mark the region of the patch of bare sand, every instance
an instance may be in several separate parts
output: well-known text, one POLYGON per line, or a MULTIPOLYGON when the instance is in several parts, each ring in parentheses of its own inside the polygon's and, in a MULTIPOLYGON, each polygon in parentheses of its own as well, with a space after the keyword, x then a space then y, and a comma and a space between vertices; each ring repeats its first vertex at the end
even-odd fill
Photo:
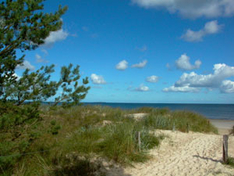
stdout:
POLYGON ((210 121, 214 126, 218 128, 219 134, 229 134, 231 130, 234 126, 234 120, 222 120, 210 119, 210 121))
MULTIPOLYGON (((108 171, 107 175, 112 176, 151 176, 155 175, 182 176, 202 176, 219 175, 234 176, 234 168, 227 166, 222 164, 222 142, 223 136, 219 135, 196 133, 185 133, 159 130, 154 133, 160 134, 159 133, 165 134, 167 137, 162 142, 159 148, 154 149, 150 151, 152 158, 147 163, 142 163, 134 164, 134 167, 119 168, 111 169, 108 171)), ((229 156, 234 158, 234 136, 229 136, 229 156)))

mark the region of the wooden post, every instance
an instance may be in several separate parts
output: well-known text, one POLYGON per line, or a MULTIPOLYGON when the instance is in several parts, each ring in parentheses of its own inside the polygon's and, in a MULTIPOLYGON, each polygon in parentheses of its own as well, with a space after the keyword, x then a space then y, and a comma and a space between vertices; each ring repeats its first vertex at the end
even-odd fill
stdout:
POLYGON ((228 159, 228 135, 223 135, 223 162, 226 163, 227 163, 228 159))
POLYGON ((234 135, 234 125, 232 131, 233 137, 234 135))
POLYGON ((175 123, 173 123, 173 133, 175 130, 175 123))
POLYGON ((229 135, 233 135, 234 137, 234 125, 230 131, 229 135))
POLYGON ((141 153, 141 139, 140 132, 138 132, 138 144, 139 150, 141 153))
POLYGON ((189 133, 189 124, 187 122, 187 133, 189 133))

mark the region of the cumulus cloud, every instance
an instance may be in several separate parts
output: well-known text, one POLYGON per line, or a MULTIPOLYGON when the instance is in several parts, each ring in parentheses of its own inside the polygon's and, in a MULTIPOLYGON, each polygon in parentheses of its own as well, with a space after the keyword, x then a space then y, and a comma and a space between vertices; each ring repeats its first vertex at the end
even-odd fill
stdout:
POLYGON ((149 8, 164 9, 168 10, 171 13, 178 13, 184 17, 189 18, 194 18, 205 17, 210 18, 224 16, 230 16, 234 15, 234 1, 232 0, 131 0, 133 3, 145 8, 149 8))
POLYGON ((120 70, 124 70, 128 68, 128 62, 126 60, 122 60, 124 61, 120 61, 116 66, 116 69, 120 70))
POLYGON ((66 39, 68 35, 69 34, 62 29, 59 29, 61 30, 50 32, 49 36, 44 40, 45 43, 41 46, 50 47, 56 42, 61 41, 66 39))
POLYGON ((234 82, 229 80, 224 80, 221 85, 220 88, 221 92, 226 93, 234 93, 234 82))
POLYGON ((94 84, 106 84, 106 82, 102 76, 94 74, 91 74, 91 80, 93 83, 94 84))
POLYGON ((198 42, 203 41, 203 37, 220 32, 223 26, 224 25, 219 25, 217 21, 218 20, 214 20, 214 21, 207 22, 204 27, 204 28, 198 31, 194 31, 190 29, 187 30, 186 33, 181 36, 182 39, 188 42, 198 42))
POLYGON ((142 68, 146 66, 147 62, 147 60, 145 60, 137 64, 132 65, 133 68, 142 68))
POLYGON ((162 90, 166 92, 173 91, 175 92, 180 90, 180 92, 181 92, 187 88, 191 88, 195 90, 199 90, 199 88, 204 88, 211 89, 215 88, 220 90, 222 92, 228 93, 232 93, 233 87, 232 89, 233 83, 225 78, 233 77, 234 75, 234 67, 231 67, 225 64, 222 64, 218 63, 220 64, 215 64, 213 69, 215 73, 204 75, 200 75, 194 72, 189 73, 185 73, 181 76, 179 80, 175 82, 175 84, 171 87, 162 90))
POLYGON ((38 54, 35 55, 36 58, 36 62, 39 63, 48 63, 48 61, 44 59, 38 54))
POLYGON ((151 76, 146 78, 146 81, 149 82, 154 83, 158 82, 158 78, 159 80, 158 76, 153 75, 151 76))
POLYGON ((149 91, 149 87, 145 86, 142 84, 137 88, 134 90, 137 91, 144 92, 149 91))
POLYGON ((21 65, 17 65, 16 69, 21 69, 26 70, 24 69, 34 70, 35 68, 35 66, 31 65, 31 63, 29 61, 25 60, 21 65))
POLYGON ((186 54, 182 54, 179 59, 175 61, 177 69, 186 70, 186 71, 200 68, 200 65, 203 63, 199 60, 196 60, 194 65, 193 66, 190 62, 190 56, 189 58, 186 54))

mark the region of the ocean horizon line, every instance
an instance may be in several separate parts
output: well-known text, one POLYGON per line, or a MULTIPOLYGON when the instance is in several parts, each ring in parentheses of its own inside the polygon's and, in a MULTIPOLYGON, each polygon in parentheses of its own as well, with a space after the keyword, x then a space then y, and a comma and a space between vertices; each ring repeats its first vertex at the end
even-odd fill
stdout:
POLYGON ((184 104, 187 105, 185 104, 197 105, 195 104, 200 105, 234 105, 234 103, 175 103, 177 102, 173 103, 159 103, 161 102, 155 103, 150 103, 134 102, 80 102, 82 103, 86 103, 97 104, 101 103, 102 104, 180 104, 180 105, 184 104))

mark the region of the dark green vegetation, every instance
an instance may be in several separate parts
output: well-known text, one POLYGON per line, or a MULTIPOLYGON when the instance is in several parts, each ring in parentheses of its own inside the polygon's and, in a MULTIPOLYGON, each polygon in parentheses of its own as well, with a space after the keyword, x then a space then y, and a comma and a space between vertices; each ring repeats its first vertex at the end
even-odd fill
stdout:
POLYGON ((230 167, 234 167, 234 158, 229 157, 227 161, 227 165, 232 166, 230 167))
POLYGON ((164 136, 158 136, 153 133, 155 129, 167 129, 171 130, 174 128, 180 131, 186 131, 188 123, 191 131, 215 133, 218 131, 204 118, 197 114, 182 111, 172 112, 167 109, 158 109, 148 108, 133 110, 130 111, 98 106, 80 106, 67 109, 59 108, 55 110, 51 110, 47 105, 41 108, 41 120, 32 124, 24 126, 24 133, 17 138, 12 137, 13 133, 5 132, 1 131, 0 142, 1 140, 0 149, 0 173, 3 175, 9 175, 13 174, 20 175, 95 175, 99 170, 98 174, 104 174, 104 161, 118 163, 124 165, 130 165, 134 162, 143 162, 150 158, 150 156, 147 151, 159 145, 164 136), (136 120, 129 114, 135 112, 148 112, 147 116, 141 119, 136 120), (141 148, 139 149, 136 133, 141 131, 141 148), (29 146, 27 142, 32 142, 29 146))
POLYGON ((15 82, 16 78, 14 75, 16 66, 23 63, 24 55, 18 58, 17 57, 17 52, 21 51, 22 53, 28 50, 32 50, 38 47, 39 45, 44 43, 44 39, 49 36, 50 31, 56 31, 60 29, 62 25, 62 21, 60 19, 67 9, 67 7, 59 7, 58 11, 54 13, 42 13, 43 7, 42 0, 7 0, 5 1, 1 1, 0 8, 0 67, 0 95, 6 99, 7 97, 5 89, 10 84, 15 82))
MULTIPOLYGON (((80 100, 84 99, 89 89, 86 85, 88 84, 88 79, 84 78, 81 85, 78 81, 80 80, 79 67, 71 65, 62 67, 60 73, 60 78, 57 80, 50 80, 51 75, 54 71, 54 65, 48 66, 44 66, 33 72, 26 68, 21 77, 16 76, 15 71, 16 67, 23 64, 26 51, 34 50, 42 44, 52 31, 60 30, 62 25, 61 17, 67 9, 67 7, 59 7, 57 11, 53 13, 44 13, 43 10, 44 7, 42 3, 45 0, 6 0, 0 2, 0 92, 0 174, 6 175, 10 175, 15 171, 11 170, 18 165, 22 158, 25 158, 30 152, 34 153, 36 151, 31 150, 35 142, 43 135, 44 131, 49 131, 52 135, 56 135, 61 127, 56 121, 52 121, 45 125, 47 128, 43 128, 43 116, 39 108, 42 101, 46 101, 50 98, 54 99, 54 104, 49 108, 55 108, 58 103, 62 103, 62 108, 67 108, 75 105, 79 105, 80 100)), ((40 152, 45 150, 38 148, 40 152)), ((25 175, 19 173, 15 172, 19 175, 25 175)), ((31 173, 29 175, 35 175, 31 173)))

